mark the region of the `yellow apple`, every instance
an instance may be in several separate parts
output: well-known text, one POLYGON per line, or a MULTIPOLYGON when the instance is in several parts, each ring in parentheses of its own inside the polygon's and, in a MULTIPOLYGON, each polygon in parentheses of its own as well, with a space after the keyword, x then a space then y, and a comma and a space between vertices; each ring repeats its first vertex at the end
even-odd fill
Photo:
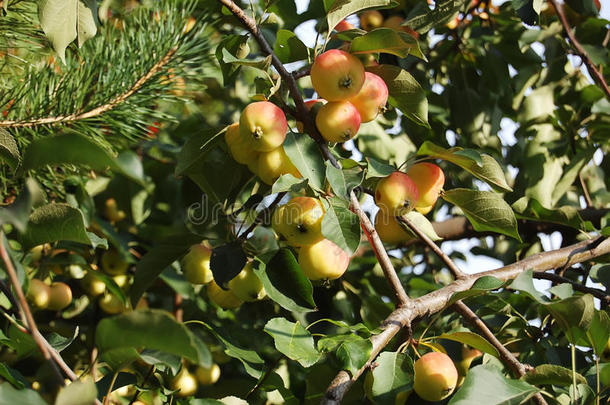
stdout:
POLYGON ((59 311, 69 306, 72 301, 72 292, 69 286, 62 282, 53 282, 50 286, 49 302, 47 308, 51 310, 59 311))
POLYGON ((202 385, 212 385, 218 381, 221 374, 221 370, 218 364, 213 363, 210 368, 199 366, 195 369, 195 375, 198 382, 202 385))
POLYGON ((330 101, 339 101, 344 100, 356 95, 360 90, 364 82, 365 76, 365 71, 362 62, 356 57, 344 51, 336 49, 332 49, 323 53, 316 58, 311 68, 310 74, 313 87, 320 97, 330 101))
POLYGON ((184 366, 181 371, 171 380, 170 385, 170 389, 174 390, 178 390, 174 395, 178 397, 187 397, 192 395, 196 393, 198 386, 196 378, 184 366))
POLYGON ((241 134, 251 149, 259 152, 270 151, 280 146, 284 142, 288 128, 286 118, 284 112, 278 107, 272 103, 267 101, 252 102, 243 110, 240 117, 239 126, 241 134))
POLYGON ((224 309, 234 309, 239 307, 243 302, 243 301, 230 291, 224 290, 219 286, 218 286, 213 279, 207 286, 207 294, 209 299, 214 303, 220 307, 224 309))
POLYGON ((265 297, 266 293, 263 284, 254 272, 252 262, 248 262, 244 267, 240 273, 229 282, 228 286, 231 292, 240 299, 247 302, 259 300, 265 297))
POLYGON ((112 276, 126 273, 129 266, 129 264, 119 253, 116 249, 110 249, 102 254, 101 261, 101 267, 103 271, 107 274, 112 276))
POLYGON ((329 102, 320 108, 316 117, 316 126, 324 139, 329 142, 336 143, 346 142, 356 136, 360 127, 361 122, 361 118, 360 114, 354 105, 350 101, 344 100, 343 101, 329 102))
POLYGON ((36 308, 43 309, 47 308, 49 304, 50 298, 50 289, 48 285, 41 280, 37 279, 31 279, 29 283, 29 287, 27 293, 27 298, 36 308))
POLYGON ((236 162, 247 165, 257 161, 259 152, 253 150, 241 133, 239 127, 239 123, 234 123, 228 127, 225 133, 225 140, 231 154, 236 162))
POLYGON ((395 217, 387 214, 380 210, 375 217, 375 228, 381 240, 386 243, 391 245, 404 243, 409 240, 415 239, 414 235, 406 231, 400 224, 395 217))
POLYGON ((125 311, 126 307, 117 296, 107 291, 99 300, 99 306, 102 311, 107 314, 113 315, 121 313, 125 311))
POLYGON ((272 218, 272 224, 273 228, 281 237, 285 238, 288 244, 292 246, 301 246, 313 244, 323 239, 321 228, 322 220, 324 213, 324 209, 321 203, 318 199, 311 197, 295 197, 285 204, 276 209, 272 218))
POLYGON ((462 347, 462 360, 456 364, 459 376, 457 386, 461 385, 467 374, 471 364, 476 358, 482 356, 482 352, 478 349, 470 348, 464 344, 462 347))
POLYGON ((449 356, 443 353, 437 352, 429 352, 424 355, 415 362, 414 367, 414 390, 421 398, 427 401, 439 401, 451 395, 457 385, 458 375, 457 369, 449 356))
POLYGON ((378 182, 375 192, 375 200, 380 209, 386 214, 396 216, 400 216, 408 213, 416 206, 418 199, 418 190, 413 180, 406 174, 399 171, 396 171, 378 182))
POLYGON ((84 278, 82 278, 80 282, 82 287, 87 293, 89 296, 94 297, 102 294, 106 291, 106 286, 104 282, 99 278, 94 275, 95 270, 88 270, 84 278))
POLYGON ((348 100, 356 108, 359 113, 361 118, 361 122, 365 123, 374 120, 377 116, 384 108, 387 102, 388 96, 388 88, 382 78, 375 74, 366 71, 365 76, 365 81, 361 90, 353 97, 348 100))
POLYGON ((383 15, 379 11, 375 10, 368 10, 363 12, 360 16, 360 26, 363 30, 370 31, 376 28, 381 27, 384 21, 383 15))
POLYGON ((413 165, 408 169, 407 174, 416 185, 418 192, 418 200, 415 207, 416 210, 425 215, 432 209, 438 197, 440 192, 444 185, 445 179, 444 173, 440 167, 434 164, 427 162, 424 162, 413 165))
POLYGON ((333 242, 327 239, 324 239, 314 244, 303 246, 299 249, 298 262, 305 275, 311 280, 331 280, 339 278, 344 274, 348 267, 350 259, 348 254, 333 242))
POLYGON ((256 174, 267 184, 272 185, 282 174, 291 174, 297 178, 301 178, 301 174, 291 161, 285 152, 283 146, 281 146, 269 152, 262 152, 258 158, 258 162, 256 174))
POLYGON ((190 250, 183 258, 181 262, 182 264, 182 269, 186 280, 194 284, 206 284, 212 281, 213 277, 210 265, 211 249, 202 243, 191 246, 190 250))

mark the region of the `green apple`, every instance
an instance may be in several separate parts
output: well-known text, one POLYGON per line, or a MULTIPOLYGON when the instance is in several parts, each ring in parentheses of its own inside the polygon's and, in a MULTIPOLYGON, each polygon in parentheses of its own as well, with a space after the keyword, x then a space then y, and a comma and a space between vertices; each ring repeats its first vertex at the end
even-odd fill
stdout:
POLYGON ((109 275, 113 276, 126 273, 129 266, 129 264, 120 254, 116 249, 110 249, 102 254, 101 261, 101 267, 104 272, 109 275))
POLYGON ((192 246, 187 254, 183 258, 181 262, 182 264, 182 269, 186 280, 194 284, 206 284, 212 281, 213 277, 210 265, 210 259, 212 250, 204 244, 200 243, 192 246))
POLYGON ((198 389, 198 385, 197 380, 193 374, 188 371, 186 367, 183 367, 181 371, 171 380, 170 385, 170 389, 177 391, 174 395, 177 397, 186 397, 194 395, 198 389))
POLYGON ((458 376, 458 372, 453 362, 449 356, 443 353, 437 352, 429 352, 424 355, 415 362, 414 367, 414 389, 418 396, 427 401, 439 401, 449 396, 454 390, 457 384, 458 376))
POLYGON ((45 283, 41 280, 37 279, 31 279, 29 283, 29 287, 27 293, 27 298, 36 308, 40 309, 44 309, 48 307, 50 299, 50 287, 45 283))
POLYGON ((210 368, 199 366, 195 369, 195 376, 200 385, 212 385, 218 381, 221 374, 221 370, 217 363, 213 363, 210 368))
POLYGON ((107 314, 113 315, 118 314, 124 312, 126 308, 122 301, 115 295, 107 291, 99 300, 99 306, 102 311, 107 314))
POLYGON ((99 278, 94 275, 95 270, 89 270, 84 277, 80 281, 82 288, 86 291, 89 296, 93 297, 98 296, 102 294, 106 291, 106 284, 99 278))
POLYGON ((50 286, 49 302, 47 308, 51 310, 59 311, 69 306, 72 301, 72 292, 69 286, 62 282, 53 282, 50 286))

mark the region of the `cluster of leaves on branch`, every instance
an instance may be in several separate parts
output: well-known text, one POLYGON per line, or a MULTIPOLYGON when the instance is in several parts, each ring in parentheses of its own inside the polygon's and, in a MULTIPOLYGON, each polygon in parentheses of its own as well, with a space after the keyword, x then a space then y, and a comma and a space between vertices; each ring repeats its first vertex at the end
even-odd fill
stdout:
MULTIPOLYGON (((498 5, 486 0, 310 0, 303 11, 298 1, 165 0, 0 0, 0 269, 0 403, 57 404, 291 404, 342 403, 418 404, 439 399, 448 404, 512 403, 599 404, 610 399, 610 263, 610 157, 610 96, 607 92, 609 22, 600 17, 594 0, 545 1, 514 0, 498 5), (305 101, 317 95, 310 74, 315 58, 334 48, 352 54, 387 85, 388 104, 375 119, 361 124, 354 139, 329 145, 315 115, 321 109, 305 101), (299 266, 299 244, 285 235, 293 231, 271 223, 293 197, 308 197, 324 208, 315 237, 350 255, 348 269, 335 280, 318 280, 299 266), (443 190, 417 212, 392 212, 404 232, 392 239, 380 229, 374 189, 396 171, 406 172, 424 161, 435 163, 444 174, 443 190), (236 124, 248 105, 272 105, 285 117, 278 165, 288 169, 269 174, 240 155, 236 124), (425 378, 429 357, 453 371, 443 381, 425 378), (498 271, 481 274, 473 256, 484 256, 498 271), (232 296, 238 282, 249 284, 244 297, 232 296)), ((307 265, 333 265, 323 248, 307 265)), ((251 148, 257 157, 270 151, 251 148)))

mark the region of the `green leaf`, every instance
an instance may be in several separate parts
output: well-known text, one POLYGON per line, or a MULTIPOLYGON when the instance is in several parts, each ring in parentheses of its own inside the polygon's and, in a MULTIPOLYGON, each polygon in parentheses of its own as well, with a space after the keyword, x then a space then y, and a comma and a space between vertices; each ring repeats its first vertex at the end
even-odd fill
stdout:
POLYGON ((337 24, 350 15, 365 9, 374 8, 390 8, 395 7, 398 3, 392 0, 335 0, 332 5, 328 10, 327 17, 328 30, 329 34, 335 28, 337 24))
POLYGON ((206 360, 205 353, 200 354, 194 335, 185 325, 178 323, 170 313, 156 309, 138 310, 101 320, 98 325, 95 337, 96 345, 102 353, 113 349, 142 348, 157 350, 187 358, 196 363, 206 360))
POLYGON ((323 189, 325 178, 325 165, 318 148, 317 144, 308 136, 301 134, 295 134, 289 131, 283 145, 286 153, 294 165, 299 171, 304 178, 308 179, 310 184, 315 188, 319 190, 323 189))
MULTIPOLYGON (((405 58, 413 49, 418 50, 418 45, 417 41, 412 35, 389 28, 377 28, 361 36, 354 38, 350 48, 350 52, 355 54, 378 53, 386 53, 395 55, 401 58, 405 58)), ((423 56, 420 51, 414 53, 423 56)))
POLYGON ((0 162, 4 162, 9 165, 11 169, 15 170, 21 161, 21 156, 16 142, 12 135, 11 135, 4 129, 0 128, 0 162))
POLYGON ((59 241, 71 241, 96 246, 91 234, 86 231, 84 219, 83 215, 81 211, 66 204, 55 203, 42 206, 34 210, 30 216, 26 231, 22 239, 24 246, 31 247, 45 243, 59 241))
POLYGON ((265 266, 262 262, 254 271, 262 282, 264 286, 268 296, 282 307, 290 311, 301 312, 307 312, 315 309, 315 303, 313 297, 313 288, 311 282, 307 278, 299 267, 296 259, 290 250, 286 248, 281 248, 265 266))
POLYGON ((41 26, 46 36, 48 37, 60 59, 65 63, 65 50, 69 44, 78 37, 79 48, 88 39, 96 35, 97 29, 97 5, 95 1, 91 0, 40 0, 38 13, 41 26))
POLYGON ((499 193, 484 191, 478 191, 458 188, 446 191, 442 194, 442 198, 451 203, 457 206, 462 210, 473 226, 476 231, 490 231, 499 233, 521 240, 518 230, 516 217, 513 211, 499 193))
MULTIPOLYGON (((548 364, 541 364, 543 365, 536 366, 534 370, 525 374, 521 379, 526 382, 533 385, 552 385, 569 386, 573 383, 572 376, 572 370, 558 365, 548 364)), ((576 383, 587 384, 585 377, 578 373, 576 373, 576 383)))
POLYGON ((530 269, 522 272, 510 283, 509 288, 525 293, 535 300, 540 303, 546 303, 550 300, 535 288, 533 281, 533 271, 530 269))
POLYGON ((0 207, 0 224, 7 223, 13 224, 18 231, 23 233, 26 229, 32 207, 40 205, 45 201, 45 197, 43 191, 35 180, 31 178, 27 178, 23 189, 12 204, 4 207, 0 207))
POLYGON ((237 65, 250 67, 264 71, 267 71, 271 65, 272 58, 270 55, 264 58, 254 59, 245 59, 237 58, 230 53, 225 47, 222 50, 223 61, 226 63, 237 65))
POLYGON ((95 382, 90 378, 82 380, 77 380, 64 387, 61 387, 55 400, 55 405, 90 405, 94 403, 97 398, 97 390, 95 382))
POLYGON ((318 347, 321 351, 323 347, 327 351, 334 351, 336 357, 339 362, 341 369, 347 370, 353 375, 366 364, 370 356, 372 349, 372 344, 370 339, 364 338, 354 334, 346 335, 333 336, 320 340, 318 347))
POLYGON ((132 305, 135 306, 146 289, 151 286, 162 272, 175 261, 187 253, 191 245, 201 242, 201 237, 193 234, 179 234, 167 238, 152 247, 138 262, 136 266, 136 271, 133 284, 130 289, 130 296, 132 305))
POLYGON ((444 333, 437 337, 441 339, 446 339, 466 344, 470 346, 483 352, 499 358, 499 354, 496 348, 483 337, 475 333, 467 331, 457 331, 459 332, 444 333))
POLYGON ((414 374, 413 367, 413 361, 407 354, 395 352, 382 352, 375 361, 376 366, 372 371, 373 378, 372 391, 373 398, 376 403, 382 404, 387 403, 394 404, 396 395, 402 392, 411 390, 413 386, 413 378, 414 374))
POLYGON ((392 173, 397 170, 395 167, 376 160, 372 158, 366 158, 367 164, 367 168, 366 179, 375 178, 386 177, 392 173))
POLYGON ((326 161, 326 178, 328 181, 335 194, 336 195, 341 198, 346 199, 348 195, 348 188, 345 177, 342 170, 335 167, 328 161, 326 161))
POLYGON ((175 173, 177 176, 181 176, 189 172, 192 167, 201 159, 206 155, 210 148, 214 146, 226 129, 222 130, 218 130, 217 128, 207 128, 198 133, 194 134, 187 140, 176 157, 176 164, 175 173))
POLYGON ((322 235, 336 244, 351 256, 357 249, 360 243, 361 233, 360 221, 357 215, 348 209, 350 204, 338 198, 331 198, 330 201, 323 200, 325 208, 325 213, 322 219, 322 235))
POLYGON ((470 369, 462 386, 450 400, 448 405, 478 405, 482 404, 491 405, 515 405, 520 404, 538 392, 537 388, 523 381, 508 379, 502 374, 500 370, 490 365, 481 365, 470 369))
POLYGON ((47 402, 35 391, 31 389, 22 389, 20 390, 15 388, 8 382, 4 382, 0 384, 0 405, 14 405, 18 404, 37 405, 47 405, 47 402))
POLYGON ((467 0, 441 0, 435 4, 434 10, 425 10, 428 11, 410 18, 404 23, 402 25, 407 26, 421 33, 424 33, 435 27, 439 27, 444 25, 452 19, 457 13, 465 8, 471 2, 467 0))
POLYGON ((492 276, 483 276, 475 281, 472 287, 468 290, 456 293, 452 296, 447 305, 450 305, 456 302, 456 301, 465 299, 470 297, 487 294, 489 291, 497 289, 501 287, 506 283, 492 276))
POLYGON ((582 220, 576 208, 571 206, 560 207, 556 209, 548 209, 544 207, 535 198, 522 197, 511 205, 516 214, 517 218, 521 219, 525 219, 542 222, 553 223, 568 226, 577 229, 581 229, 583 225, 582 220))
POLYGON ((274 45, 274 52, 282 63, 288 63, 303 60, 308 58, 308 47, 291 31, 283 29, 277 30, 276 41, 274 45))
POLYGON ((512 188, 507 184, 503 170, 496 160, 492 157, 486 154, 481 154, 476 151, 457 147, 449 149, 445 149, 436 145, 429 141, 425 141, 417 152, 418 155, 426 155, 451 162, 461 167, 476 177, 486 182, 495 189, 499 191, 506 191, 511 192, 512 188))
POLYGON ((271 193, 273 194, 290 191, 293 192, 298 192, 302 190, 307 187, 308 181, 306 178, 297 178, 291 174, 284 174, 279 177, 275 182, 272 187, 271 193))
POLYGON ((596 355, 601 356, 608 342, 608 336, 610 336, 610 315, 604 311, 595 311, 594 317, 588 330, 587 331, 587 338, 596 355))
MULTIPOLYGON (((27 171, 43 167, 47 165, 56 165, 69 164, 84 165, 96 170, 104 171, 102 170, 110 169, 123 175, 141 184, 143 180, 126 168, 105 149, 90 139, 74 132, 67 132, 69 133, 55 136, 44 137, 34 140, 27 148, 24 152, 22 170, 27 171)), ((131 164, 125 167, 131 168, 131 164)))
MULTIPOLYGON (((406 214, 405 217, 411 221, 415 226, 433 241, 438 241, 442 239, 440 236, 438 236, 431 222, 422 214, 414 210, 406 214)), ((416 239, 416 235, 409 229, 405 229, 406 232, 410 234, 416 239)))
POLYGON ((17 370, 13 369, 4 363, 0 363, 0 377, 1 377, 8 382, 18 389, 23 389, 28 383, 23 376, 17 370))
POLYGON ((580 296, 575 296, 547 304, 546 307, 553 317, 566 333, 566 336, 572 344, 576 344, 578 340, 584 337, 592 322, 594 317, 595 309, 594 300, 592 294, 587 294, 580 296))
POLYGON ((228 282, 238 275, 244 267, 247 261, 247 258, 243 250, 241 241, 237 240, 236 241, 216 247, 212 251, 210 259, 210 268, 212 271, 215 282, 223 288, 227 288, 228 282))
POLYGON ((315 364, 320 358, 320 354, 317 350, 312 336, 298 321, 295 323, 289 321, 284 318, 273 318, 264 326, 264 331, 273 337, 276 349, 291 359, 297 361, 304 367, 309 367, 315 364))
POLYGON ((389 65, 385 65, 367 67, 367 70, 381 77, 387 85, 389 93, 388 101, 393 106, 397 108, 411 120, 417 124, 424 127, 429 128, 428 117, 428 103, 424 89, 410 73, 403 69, 397 66, 389 65))

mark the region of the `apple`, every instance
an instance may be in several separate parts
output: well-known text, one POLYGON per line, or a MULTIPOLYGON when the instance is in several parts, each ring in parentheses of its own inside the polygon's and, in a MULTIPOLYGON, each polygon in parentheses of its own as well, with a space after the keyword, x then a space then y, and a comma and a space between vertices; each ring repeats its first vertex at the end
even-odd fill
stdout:
POLYGON ((416 237, 405 230, 394 216, 386 214, 380 210, 375 217, 375 228, 381 240, 385 243, 393 245, 403 243, 416 237))
POLYGON ((394 216, 400 216, 408 213, 417 205, 418 197, 418 190, 414 181, 406 174, 400 171, 396 171, 378 182, 375 192, 375 200, 380 209, 386 214, 394 216))
POLYGON ((341 101, 356 95, 364 83, 365 75, 364 67, 361 61, 356 57, 344 51, 336 49, 332 49, 323 53, 316 58, 311 68, 310 74, 313 87, 320 97, 330 101, 341 101))
POLYGON ((186 280, 193 284, 206 284, 213 280, 213 275, 210 266, 210 259, 212 250, 204 244, 200 243, 190 247, 189 251, 183 258, 181 262, 183 273, 186 280))
POLYGON ((192 395, 196 393, 198 386, 197 380, 194 375, 187 370, 184 366, 181 371, 170 381, 170 389, 178 392, 173 394, 178 397, 187 397, 192 395))
POLYGON ((320 241, 323 239, 321 227, 324 209, 321 203, 318 199, 311 197, 294 197, 287 203, 277 208, 272 217, 272 226, 276 233, 285 239, 290 246, 301 246, 310 245, 320 241))
POLYGON ((415 206, 416 210, 424 215, 431 211, 445 182, 445 177, 441 168, 433 163, 423 162, 412 166, 407 170, 407 174, 416 185, 418 192, 418 200, 415 206))
POLYGON ((72 292, 69 286, 62 282, 54 282, 50 285, 49 300, 47 308, 51 310, 58 311, 63 309, 70 305, 72 301, 72 292))
POLYGON ((119 209, 116 200, 113 198, 108 198, 105 202, 104 210, 104 214, 109 221, 114 223, 123 220, 126 216, 125 211, 119 209))
POLYGON ((261 152, 270 151, 282 145, 285 139, 288 126, 284 112, 278 107, 272 103, 267 101, 251 102, 242 112, 240 118, 239 125, 240 133, 252 150, 261 152))
POLYGON ((343 101, 329 102, 320 108, 316 117, 316 125, 323 138, 329 142, 338 143, 345 142, 354 137, 357 133, 360 127, 361 121, 361 116, 357 109, 351 102, 345 100, 343 101))
MULTIPOLYGON (((314 120, 320 107, 326 103, 326 100, 322 99, 311 99, 313 100, 308 100, 304 102, 304 104, 308 112, 309 111, 314 116, 314 120)), ((304 131, 304 127, 302 122, 298 121, 296 123, 299 133, 303 133, 304 131)))
POLYGON ((101 261, 101 267, 103 271, 107 274, 112 276, 126 273, 129 266, 129 263, 120 255, 118 251, 114 249, 110 249, 102 254, 101 261))
POLYGON ((228 127, 224 135, 229 151, 236 162, 247 165, 252 162, 256 162, 259 154, 259 152, 253 151, 245 138, 241 134, 239 127, 239 123, 234 123, 228 127))
POLYGON ((449 396, 454 390, 456 386, 458 378, 458 372, 453 362, 449 356, 440 352, 429 352, 424 355, 415 362, 414 367, 414 391, 423 399, 429 401, 439 401, 449 396))
POLYGON ((324 239, 314 244, 300 247, 298 258, 298 262, 305 275, 311 280, 333 280, 339 278, 344 274, 348 267, 350 259, 348 254, 333 242, 327 239, 324 239))
POLYGON ((350 23, 346 20, 344 19, 335 26, 335 30, 339 32, 345 31, 348 30, 353 29, 356 27, 350 23))
POLYGON ((231 292, 241 300, 246 302, 259 300, 265 297, 266 293, 262 283, 253 270, 253 262, 248 262, 244 267, 241 272, 228 283, 228 286, 231 292))
POLYGON ((264 183, 271 185, 283 174, 291 174, 298 178, 302 177, 299 171, 293 164, 282 146, 281 146, 269 152, 262 152, 258 159, 258 165, 256 173, 264 183))
POLYGON ((118 314, 124 312, 126 308, 122 301, 115 295, 107 291, 100 299, 98 303, 100 308, 104 313, 112 315, 118 314))
POLYGON ((482 356, 482 352, 478 349, 470 348, 463 344, 461 354, 462 352, 462 360, 456 364, 459 376, 457 386, 461 386, 464 380, 472 362, 478 357, 482 356))
POLYGON ((358 94, 348 100, 356 108, 360 115, 362 122, 369 122, 375 119, 385 106, 388 99, 388 88, 382 78, 375 74, 366 71, 364 85, 358 94))
POLYGON ((209 368, 202 366, 198 366, 195 370, 195 375, 198 382, 202 385, 212 385, 218 381, 221 374, 221 370, 218 364, 214 363, 209 368))
POLYGON ((94 276, 95 270, 89 270, 86 274, 80 281, 81 287, 86 291, 89 296, 93 297, 98 296, 102 294, 106 291, 106 284, 99 278, 94 276))
POLYGON ((29 283, 29 287, 27 293, 27 298, 36 308, 43 309, 47 308, 49 304, 50 298, 50 287, 45 283, 41 280, 37 279, 31 279, 29 283))
POLYGON ((383 15, 379 11, 375 10, 369 10, 364 12, 360 16, 360 24, 361 28, 367 31, 370 31, 383 25, 384 21, 383 15))
POLYGON ((130 277, 126 274, 121 274, 117 275, 112 277, 112 278, 117 285, 118 287, 123 288, 127 286, 130 280, 130 277))
POLYGON ((383 24, 384 27, 393 29, 397 31, 401 31, 405 32, 409 34, 419 40, 419 33, 411 28, 403 25, 404 20, 401 16, 395 15, 386 19, 383 24))
POLYGON ((244 302, 236 296, 233 292, 225 290, 218 286, 213 279, 207 286, 207 294, 209 299, 214 303, 220 307, 224 309, 234 309, 238 307, 244 302))

